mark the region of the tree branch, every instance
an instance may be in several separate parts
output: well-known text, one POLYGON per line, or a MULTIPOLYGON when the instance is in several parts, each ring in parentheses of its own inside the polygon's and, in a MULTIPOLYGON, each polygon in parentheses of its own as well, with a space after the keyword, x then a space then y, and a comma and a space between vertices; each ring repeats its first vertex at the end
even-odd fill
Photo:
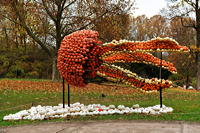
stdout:
MULTIPOLYGON (((70 32, 74 32, 75 31, 84 29, 90 25, 94 22, 102 17, 109 12, 107 10, 99 16, 95 18, 88 23, 84 25, 81 27, 79 27, 79 28, 72 31, 70 32)), ((65 31, 63 34, 62 38, 63 38, 70 33, 68 32, 70 31, 65 31)))
POLYGON ((195 29, 198 28, 194 25, 196 24, 190 25, 184 25, 183 18, 184 17, 180 17, 181 19, 181 23, 183 27, 193 28, 195 29))
POLYGON ((13 1, 12 7, 14 8, 15 12, 21 23, 20 24, 26 31, 31 38, 33 38, 33 40, 35 40, 42 48, 45 52, 48 52, 46 53, 50 56, 52 56, 52 53, 50 51, 38 37, 34 34, 30 28, 30 27, 27 26, 24 19, 20 13, 18 9, 17 5, 20 6, 18 2, 16 0, 14 3, 13 1))
POLYGON ((42 0, 42 3, 47 13, 51 19, 55 22, 56 22, 56 19, 50 11, 47 6, 45 0, 42 0))
POLYGON ((186 3, 194 8, 196 7, 196 4, 190 0, 184 0, 186 3))
POLYGON ((21 24, 14 20, 8 17, 2 13, 1 15, 5 18, 16 24, 22 25, 21 24))
POLYGON ((78 0, 75 0, 70 3, 66 6, 64 8, 64 6, 66 2, 66 0, 65 1, 64 3, 63 1, 62 7, 62 11, 63 11, 76 2, 78 0))

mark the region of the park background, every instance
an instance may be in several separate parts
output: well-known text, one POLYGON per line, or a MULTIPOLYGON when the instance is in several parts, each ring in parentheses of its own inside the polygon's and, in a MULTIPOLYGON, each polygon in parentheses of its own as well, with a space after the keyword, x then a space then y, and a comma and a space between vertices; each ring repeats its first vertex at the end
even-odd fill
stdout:
MULTIPOLYGON (((164 1, 168 4, 159 10, 156 14, 148 15, 137 14, 139 0, 118 0, 114 1, 102 0, 11 0, 0 0, 0 8, 0 76, 1 104, 0 102, 1 117, 9 113, 13 113, 22 109, 30 107, 39 104, 43 105, 56 104, 61 102, 61 78, 56 67, 57 59, 57 52, 64 37, 78 30, 85 29, 90 29, 98 31, 103 42, 109 42, 115 39, 116 40, 124 39, 136 41, 142 41, 149 40, 156 37, 170 37, 174 39, 182 45, 190 47, 190 53, 165 53, 163 58, 173 63, 177 69, 178 74, 171 74, 164 72, 164 77, 174 81, 174 85, 175 89, 164 90, 164 104, 174 107, 175 111, 173 115, 165 115, 160 117, 154 116, 141 116, 137 115, 125 116, 107 116, 82 118, 85 119, 133 119, 184 120, 199 121, 199 118, 195 116, 200 113, 199 106, 199 91, 192 90, 186 91, 178 86, 187 88, 191 86, 195 89, 199 88, 200 84, 200 60, 199 56, 200 34, 200 13, 199 0, 164 1)), ((143 106, 154 105, 159 103, 159 98, 158 94, 143 94, 132 88, 120 84, 108 85, 89 84, 86 88, 81 88, 72 87, 72 102, 76 102, 81 101, 86 104, 93 102, 99 103, 116 104, 114 105, 124 104, 128 106, 138 103, 143 106)), ((133 64, 126 67, 146 77, 152 76, 158 77, 158 69, 152 66, 138 65, 133 64)), ((143 0, 143 2, 151 8, 144 11, 149 12, 156 7, 143 0)), ((105 83, 105 79, 97 78, 90 82, 95 82, 105 83)), ((9 125, 14 123, 0 121, 2 125, 9 125)), ((159 54, 153 53, 158 58, 159 54)))
MULTIPOLYGON (((182 1, 182 6, 179 2, 161 1, 158 9, 155 5, 156 1, 150 4, 147 9, 148 2, 143 1, 123 0, 119 0, 114 2, 101 0, 84 1, 74 0, 67 1, 63 0, 59 2, 53 1, 12 1, 6 0, 1 2, 1 16, 0 49, 0 78, 17 78, 46 79, 59 80, 60 78, 56 65, 57 51, 63 38, 67 35, 75 31, 82 29, 88 29, 97 30, 100 35, 100 39, 104 42, 109 42, 113 40, 125 39, 137 41, 143 41, 158 37, 171 37, 178 41, 181 45, 185 45, 191 48, 190 54, 169 53, 165 58, 176 66, 179 74, 172 75, 168 78, 174 80, 176 84, 181 86, 186 85, 186 89, 190 86, 197 88, 198 57, 197 53, 199 44, 197 37, 197 32, 200 28, 195 28, 197 25, 194 8, 191 3, 182 1), (147 15, 140 15, 144 12, 147 12, 147 15), (152 5, 152 12, 150 9, 152 5), (142 8, 147 8, 146 10, 142 8)), ((150 75, 157 72, 154 68, 142 66, 140 65, 136 71, 141 71, 147 69, 144 75, 150 75), (145 67, 144 69, 140 70, 141 67, 145 67)))

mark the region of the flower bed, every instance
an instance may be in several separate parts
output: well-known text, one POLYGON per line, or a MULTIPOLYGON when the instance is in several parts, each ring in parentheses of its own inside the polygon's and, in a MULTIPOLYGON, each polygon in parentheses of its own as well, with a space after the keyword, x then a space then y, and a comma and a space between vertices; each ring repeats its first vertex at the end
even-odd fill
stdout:
POLYGON ((102 115, 125 114, 129 114, 131 113, 156 115, 170 113, 174 110, 170 107, 166 107, 164 104, 162 108, 160 108, 160 105, 157 105, 149 107, 144 108, 139 106, 138 104, 134 105, 131 107, 126 107, 123 105, 116 106, 114 105, 104 106, 106 105, 94 104, 86 105, 79 103, 73 103, 75 104, 71 104, 69 108, 66 104, 66 106, 65 108, 61 107, 64 105, 62 104, 58 104, 58 106, 43 106, 39 105, 35 107, 31 107, 31 108, 27 110, 23 110, 14 114, 10 114, 6 116, 4 116, 3 120, 9 121, 7 120, 40 120, 56 118, 64 118, 68 116, 77 116, 96 115, 102 115))

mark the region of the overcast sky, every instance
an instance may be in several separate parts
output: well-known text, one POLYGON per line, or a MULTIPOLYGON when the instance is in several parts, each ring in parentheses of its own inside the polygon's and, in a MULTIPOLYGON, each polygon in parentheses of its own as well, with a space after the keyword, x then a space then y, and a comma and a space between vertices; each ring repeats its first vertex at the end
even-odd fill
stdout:
POLYGON ((154 15, 159 13, 160 9, 163 9, 161 8, 166 7, 167 4, 165 0, 136 0, 136 4, 135 6, 139 9, 136 9, 134 15, 135 13, 135 17, 136 16, 144 14, 149 17, 153 16, 154 15))

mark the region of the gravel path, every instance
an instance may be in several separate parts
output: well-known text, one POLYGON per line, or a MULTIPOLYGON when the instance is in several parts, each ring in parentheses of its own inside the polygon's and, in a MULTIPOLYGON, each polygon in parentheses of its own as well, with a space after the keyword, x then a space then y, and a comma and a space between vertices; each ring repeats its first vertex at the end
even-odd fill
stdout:
POLYGON ((200 123, 196 123, 176 122, 170 122, 168 121, 164 122, 144 121, 94 121, 90 122, 69 122, 49 123, 33 125, 25 125, 21 126, 9 127, 0 128, 0 133, 200 133, 200 123))

